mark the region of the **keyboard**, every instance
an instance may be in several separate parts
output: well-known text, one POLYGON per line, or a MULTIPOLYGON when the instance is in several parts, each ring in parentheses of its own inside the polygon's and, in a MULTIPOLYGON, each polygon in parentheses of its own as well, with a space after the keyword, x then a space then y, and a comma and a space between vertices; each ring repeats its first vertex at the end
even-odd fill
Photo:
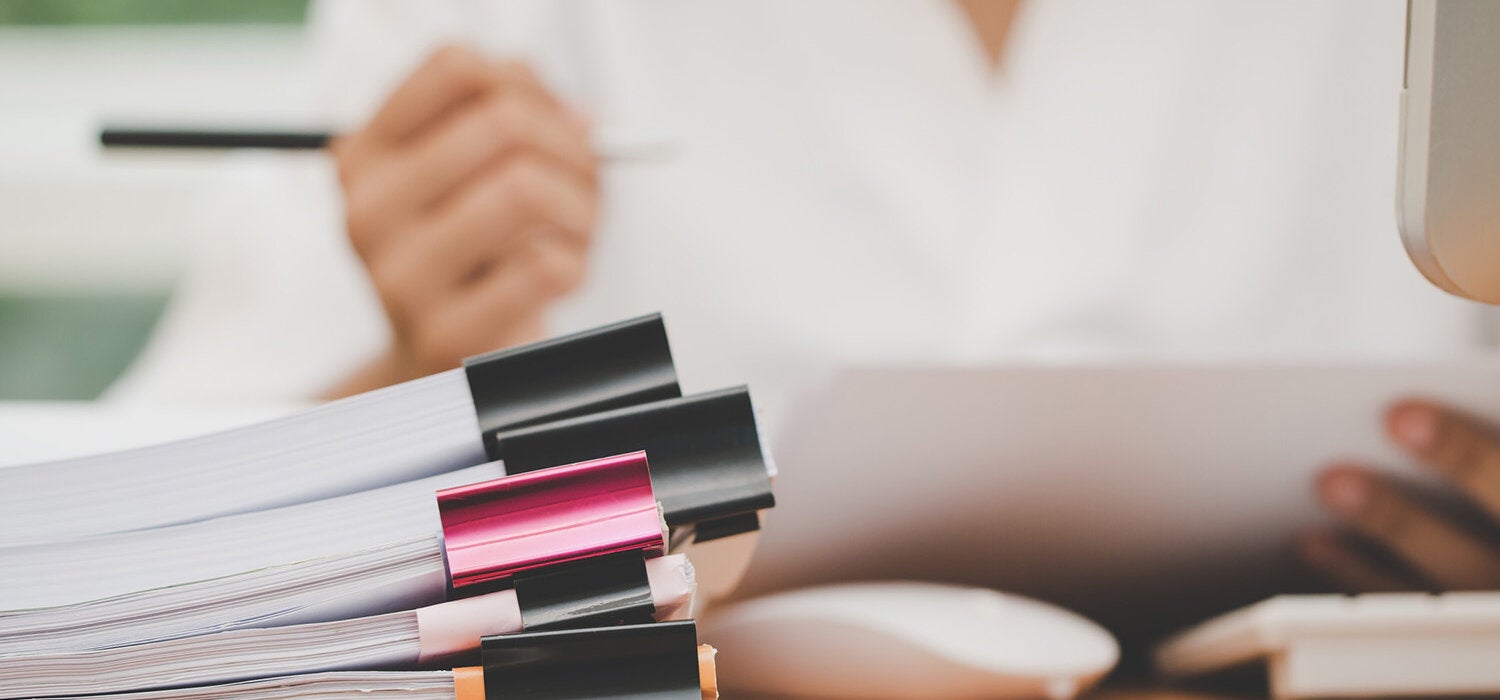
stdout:
POLYGON ((1155 653, 1156 668, 1168 679, 1189 678, 1259 663, 1266 664, 1272 694, 1278 698, 1416 697, 1500 694, 1500 592, 1468 592, 1433 595, 1419 593, 1279 596, 1219 617, 1169 638, 1155 653))

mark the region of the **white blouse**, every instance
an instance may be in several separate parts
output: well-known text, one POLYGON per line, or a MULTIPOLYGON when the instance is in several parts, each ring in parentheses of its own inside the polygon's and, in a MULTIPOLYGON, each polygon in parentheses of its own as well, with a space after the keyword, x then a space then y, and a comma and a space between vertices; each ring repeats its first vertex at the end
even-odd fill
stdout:
MULTIPOLYGON (((1026 2, 999 72, 992 72, 960 10, 951 3, 904 0, 714 0, 470 2, 338 0, 317 7, 311 46, 323 89, 311 100, 331 123, 356 125, 436 42, 458 39, 496 56, 526 56, 560 92, 609 127, 668 139, 678 155, 668 162, 607 166, 604 218, 588 281, 553 313, 554 331, 563 332, 653 310, 665 312, 685 388, 694 391, 747 382, 775 405, 823 369, 855 363, 949 363, 1161 357, 1417 356, 1458 351, 1486 343, 1485 311, 1430 288, 1405 258, 1395 228, 1393 197, 1404 14, 1400 0, 1094 2, 1067 0, 1026 2)), ((301 398, 316 394, 384 348, 389 332, 369 284, 344 240, 336 181, 320 158, 247 154, 206 220, 202 255, 145 355, 115 390, 115 396, 158 399, 301 398)))

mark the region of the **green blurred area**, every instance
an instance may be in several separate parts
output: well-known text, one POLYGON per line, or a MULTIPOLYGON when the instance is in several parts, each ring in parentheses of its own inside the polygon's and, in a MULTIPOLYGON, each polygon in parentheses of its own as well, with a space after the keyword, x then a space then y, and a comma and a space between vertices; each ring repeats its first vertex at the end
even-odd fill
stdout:
MULTIPOLYGON (((144 345, 166 302, 166 293, 96 294, 31 292, 0 292, 0 400, 31 399, 75 400, 96 398, 129 364, 144 345)), ((303 24, 309 0, 0 0, 0 26, 53 28, 146 25, 303 24)))
POLYGON ((143 346, 166 303, 166 295, 26 295, 0 294, 0 400, 31 399, 78 400, 96 398, 127 366, 143 346))
POLYGON ((75 25, 243 24, 300 24, 305 18, 308 0, 0 0, 0 25, 62 26, 75 25))
MULTIPOLYGON (((101 294, 0 291, 0 400, 33 399, 74 400, 95 398, 124 370, 143 347, 166 302, 167 293, 101 294)), ((0 0, 0 27, 11 26, 51 28, 146 25, 208 25, 303 24, 307 13, 308 0, 0 0)))

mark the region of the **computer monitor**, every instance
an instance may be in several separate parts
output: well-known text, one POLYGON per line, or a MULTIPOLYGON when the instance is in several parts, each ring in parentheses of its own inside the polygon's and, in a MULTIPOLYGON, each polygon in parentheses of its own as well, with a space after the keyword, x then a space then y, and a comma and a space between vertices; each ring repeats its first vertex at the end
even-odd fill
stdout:
POLYGON ((1397 192, 1399 228, 1407 251, 1416 266, 1432 283, 1457 296, 1500 305, 1500 2, 1493 0, 1408 0, 1406 56, 1401 105, 1400 159, 1397 192))

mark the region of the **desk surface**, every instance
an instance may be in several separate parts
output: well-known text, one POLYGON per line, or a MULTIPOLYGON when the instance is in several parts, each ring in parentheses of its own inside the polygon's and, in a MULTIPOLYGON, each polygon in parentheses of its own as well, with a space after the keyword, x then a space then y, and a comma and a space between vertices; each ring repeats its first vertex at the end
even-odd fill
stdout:
POLYGON ((1086 696, 1092 700, 1246 700, 1259 696, 1253 695, 1227 694, 1210 694, 1194 692, 1132 688, 1117 689, 1113 688, 1106 688, 1086 696))

